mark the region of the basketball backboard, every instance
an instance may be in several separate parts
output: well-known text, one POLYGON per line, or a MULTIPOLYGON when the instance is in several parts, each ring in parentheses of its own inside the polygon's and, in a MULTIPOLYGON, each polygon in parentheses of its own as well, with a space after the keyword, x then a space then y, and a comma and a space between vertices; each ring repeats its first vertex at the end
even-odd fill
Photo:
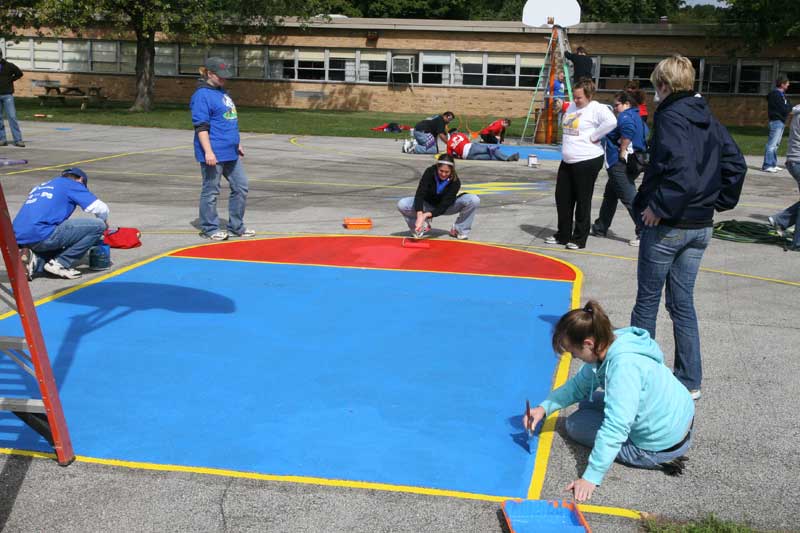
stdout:
POLYGON ((554 24, 562 27, 569 27, 580 23, 581 10, 577 0, 527 0, 524 7, 522 21, 526 26, 537 27, 552 27, 554 24))

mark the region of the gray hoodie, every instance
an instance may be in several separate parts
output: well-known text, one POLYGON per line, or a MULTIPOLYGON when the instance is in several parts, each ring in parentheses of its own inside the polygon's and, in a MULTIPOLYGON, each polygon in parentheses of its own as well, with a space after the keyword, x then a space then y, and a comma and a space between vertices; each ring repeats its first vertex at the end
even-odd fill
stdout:
POLYGON ((788 143, 788 149, 786 159, 791 162, 800 164, 800 105, 796 105, 791 112, 790 133, 788 143))

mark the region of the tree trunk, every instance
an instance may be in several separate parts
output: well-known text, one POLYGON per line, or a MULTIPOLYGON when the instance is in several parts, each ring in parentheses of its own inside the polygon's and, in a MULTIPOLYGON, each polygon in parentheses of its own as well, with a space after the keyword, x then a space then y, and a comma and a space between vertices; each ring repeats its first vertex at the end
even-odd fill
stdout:
POLYGON ((136 98, 130 111, 137 112, 146 112, 151 110, 153 105, 153 98, 155 79, 155 31, 141 32, 137 31, 136 81, 136 98))

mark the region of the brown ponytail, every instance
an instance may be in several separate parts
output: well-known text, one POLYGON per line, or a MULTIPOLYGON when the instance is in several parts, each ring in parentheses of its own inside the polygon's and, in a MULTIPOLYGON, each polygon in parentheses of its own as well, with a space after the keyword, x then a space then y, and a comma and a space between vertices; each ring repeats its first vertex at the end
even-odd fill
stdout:
POLYGON ((555 353, 564 352, 566 347, 577 348, 581 347, 585 339, 592 337, 595 341, 595 353, 599 354, 609 347, 613 339, 613 329, 607 314, 596 300, 589 300, 583 308, 571 310, 561 317, 555 327, 552 339, 552 347, 555 353))

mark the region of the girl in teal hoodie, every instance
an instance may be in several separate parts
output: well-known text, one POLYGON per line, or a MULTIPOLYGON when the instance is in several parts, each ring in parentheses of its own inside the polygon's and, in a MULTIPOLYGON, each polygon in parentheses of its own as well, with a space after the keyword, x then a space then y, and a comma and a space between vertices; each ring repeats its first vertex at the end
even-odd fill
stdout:
POLYGON ((544 418, 554 412, 580 401, 579 409, 566 419, 566 430, 569 437, 579 443, 592 449, 586 469, 581 478, 570 483, 565 490, 573 491, 576 501, 584 501, 590 498, 614 460, 634 467, 663 470, 672 475, 681 474, 685 460, 683 456, 691 444, 694 404, 688 390, 665 365, 663 353, 645 329, 631 327, 613 330, 608 317, 598 302, 590 301, 581 309, 575 309, 562 316, 555 328, 551 344, 556 353, 568 352, 585 363, 576 375, 562 386, 551 392, 545 400, 525 413, 523 421, 526 428, 533 428, 544 418))

